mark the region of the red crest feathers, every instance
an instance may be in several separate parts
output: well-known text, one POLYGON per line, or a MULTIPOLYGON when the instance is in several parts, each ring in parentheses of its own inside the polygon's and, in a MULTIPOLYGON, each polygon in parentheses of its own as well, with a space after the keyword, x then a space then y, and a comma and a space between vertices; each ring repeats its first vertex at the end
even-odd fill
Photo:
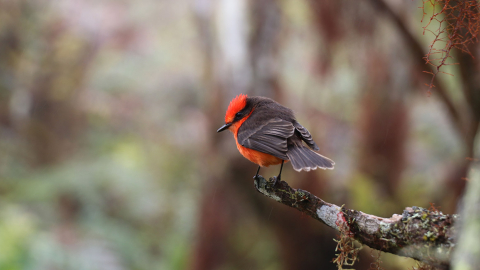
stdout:
POLYGON ((225 119, 225 123, 230 123, 234 118, 236 113, 243 109, 246 105, 246 103, 247 95, 240 94, 231 101, 228 108, 226 112, 225 119))

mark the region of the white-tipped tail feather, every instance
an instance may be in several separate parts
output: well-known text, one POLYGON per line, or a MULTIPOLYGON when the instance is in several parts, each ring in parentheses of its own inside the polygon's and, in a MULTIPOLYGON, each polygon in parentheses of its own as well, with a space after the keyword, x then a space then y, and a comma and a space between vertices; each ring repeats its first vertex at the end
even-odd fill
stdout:
POLYGON ((323 169, 333 169, 335 162, 330 159, 319 154, 313 151, 306 147, 302 146, 290 146, 286 155, 287 155, 292 164, 293 168, 297 171, 301 171, 302 170, 307 171, 314 170, 318 168, 323 169))

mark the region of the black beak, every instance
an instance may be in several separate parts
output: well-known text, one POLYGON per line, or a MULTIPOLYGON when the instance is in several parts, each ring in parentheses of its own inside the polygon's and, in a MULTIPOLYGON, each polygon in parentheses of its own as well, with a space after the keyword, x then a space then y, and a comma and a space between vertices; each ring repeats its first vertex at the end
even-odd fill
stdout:
POLYGON ((228 123, 224 125, 217 130, 217 132, 220 132, 225 130, 229 128, 232 124, 233 123, 228 123))

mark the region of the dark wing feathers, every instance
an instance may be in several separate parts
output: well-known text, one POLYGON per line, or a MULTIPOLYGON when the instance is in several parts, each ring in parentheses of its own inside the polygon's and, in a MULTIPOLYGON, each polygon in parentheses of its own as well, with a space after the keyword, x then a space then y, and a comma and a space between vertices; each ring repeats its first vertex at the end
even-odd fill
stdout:
POLYGON ((319 150, 319 148, 313 140, 311 135, 308 130, 296 121, 294 121, 293 124, 295 128, 298 132, 303 141, 312 149, 315 150, 319 150))
POLYGON ((298 146, 290 145, 287 155, 292 164, 293 168, 297 171, 301 171, 302 170, 307 171, 314 170, 318 168, 323 169, 333 169, 335 164, 332 160, 317 153, 311 150, 304 146, 298 146))
POLYGON ((240 144, 245 147, 265 153, 270 154, 281 159, 287 160, 288 158, 286 154, 288 150, 287 142, 287 138, 293 136, 295 129, 292 123, 278 118, 274 118, 266 122, 255 129, 251 130, 240 128, 237 137, 240 144))

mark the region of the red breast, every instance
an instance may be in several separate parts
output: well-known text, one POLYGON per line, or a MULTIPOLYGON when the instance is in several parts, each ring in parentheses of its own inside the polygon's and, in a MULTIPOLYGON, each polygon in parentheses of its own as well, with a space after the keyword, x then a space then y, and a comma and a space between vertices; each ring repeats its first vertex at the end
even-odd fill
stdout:
POLYGON ((282 163, 282 159, 276 157, 272 155, 247 148, 239 144, 237 139, 238 131, 241 126, 249 117, 253 111, 253 109, 249 115, 237 122, 231 125, 229 129, 234 135, 237 147, 240 153, 246 158, 252 162, 258 165, 263 167, 267 167, 271 165, 277 165, 282 163))

